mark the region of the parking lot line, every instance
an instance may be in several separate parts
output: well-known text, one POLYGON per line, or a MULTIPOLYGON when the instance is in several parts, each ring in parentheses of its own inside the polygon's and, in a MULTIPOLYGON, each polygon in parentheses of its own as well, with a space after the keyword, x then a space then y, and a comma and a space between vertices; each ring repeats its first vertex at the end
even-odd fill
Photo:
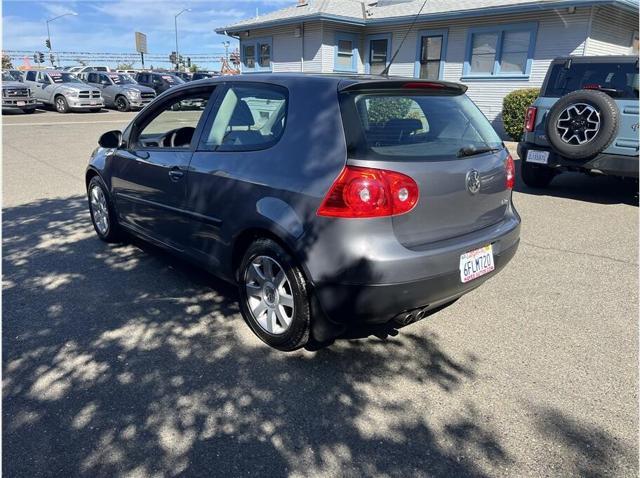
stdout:
POLYGON ((81 124, 95 124, 118 123, 127 123, 126 119, 121 120, 95 121, 83 121, 61 122, 33 123, 26 123, 28 122, 20 123, 3 123, 3 127, 12 126, 45 126, 58 125, 81 124))

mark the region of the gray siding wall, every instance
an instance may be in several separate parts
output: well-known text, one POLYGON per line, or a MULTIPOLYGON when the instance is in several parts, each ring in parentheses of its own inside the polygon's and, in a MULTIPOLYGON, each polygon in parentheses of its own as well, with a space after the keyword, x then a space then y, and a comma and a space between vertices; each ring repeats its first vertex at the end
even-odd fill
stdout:
MULTIPOLYGON (((460 20, 453 24, 438 22, 416 24, 413 32, 409 34, 389 72, 394 75, 413 76, 416 54, 417 32, 426 29, 448 29, 448 42, 443 80, 465 83, 468 87, 468 94, 492 123, 500 134, 504 134, 501 116, 503 97, 513 90, 541 86, 550 63, 555 57, 570 55, 583 55, 591 8, 578 8, 573 14, 569 14, 566 9, 538 13, 505 15, 460 20), (468 29, 475 27, 530 22, 538 22, 538 27, 531 71, 529 79, 506 80, 492 79, 477 79, 463 78, 463 65, 465 59, 468 29)), ((393 29, 392 50, 395 51, 408 27, 393 29)), ((368 33, 390 33, 385 27, 368 28, 368 33)))
POLYGON ((637 14, 636 16, 611 7, 593 7, 592 14, 585 55, 622 55, 631 54, 631 45, 634 32, 639 29, 637 14))
MULTIPOLYGON (((391 75, 413 77, 417 44, 417 32, 421 30, 438 29, 448 29, 448 40, 443 79, 466 84, 470 96, 500 133, 504 134, 501 117, 503 98, 510 92, 517 89, 541 86, 550 63, 555 57, 572 55, 629 54, 632 35, 638 27, 637 18, 631 13, 612 7, 581 7, 570 13, 567 8, 541 12, 493 16, 447 21, 417 23, 407 37, 390 70, 391 75), (538 29, 529 79, 480 79, 464 78, 462 74, 469 28, 502 24, 538 22, 538 29)), ((315 22, 304 24, 304 72, 332 72, 334 68, 334 50, 336 31, 359 34, 358 73, 364 73, 366 57, 366 38, 368 34, 392 33, 392 55, 401 42, 410 25, 378 26, 358 27, 329 22, 315 22)), ((251 37, 273 36, 273 71, 301 71, 300 61, 302 44, 301 39, 293 37, 296 24, 272 29, 251 31, 251 37)))

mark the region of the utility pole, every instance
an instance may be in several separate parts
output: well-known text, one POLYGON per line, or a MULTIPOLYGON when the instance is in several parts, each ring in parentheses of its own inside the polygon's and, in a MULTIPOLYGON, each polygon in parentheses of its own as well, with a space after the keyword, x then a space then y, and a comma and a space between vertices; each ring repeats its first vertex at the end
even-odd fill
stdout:
POLYGON ((184 9, 177 13, 174 17, 175 34, 176 52, 176 70, 179 70, 179 66, 180 58, 178 44, 178 34, 177 19, 182 13, 191 11, 191 9, 187 8, 188 9, 184 9))
POLYGON ((68 12, 50 19, 46 20, 47 34, 47 39, 45 44, 49 51, 49 55, 52 67, 54 66, 54 57, 52 53, 52 48, 50 30, 49 23, 60 18, 67 16, 77 16, 78 14, 74 12, 68 12))

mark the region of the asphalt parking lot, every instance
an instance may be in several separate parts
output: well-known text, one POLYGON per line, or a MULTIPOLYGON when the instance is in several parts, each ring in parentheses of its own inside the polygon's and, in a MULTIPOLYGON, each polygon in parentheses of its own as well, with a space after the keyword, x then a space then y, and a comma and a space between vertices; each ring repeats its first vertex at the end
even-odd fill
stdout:
POLYGON ((447 309, 385 338, 342 339, 325 349, 284 354, 267 348, 253 336, 240 318, 234 289, 144 243, 110 246, 96 239, 87 214, 83 175, 87 160, 101 132, 123 127, 134 114, 108 113, 59 115, 53 112, 3 116, 3 472, 8 476, 298 476, 621 476, 638 475, 638 197, 634 186, 614 179, 565 174, 542 193, 517 184, 514 201, 523 219, 522 242, 518 253, 506 270, 447 309))

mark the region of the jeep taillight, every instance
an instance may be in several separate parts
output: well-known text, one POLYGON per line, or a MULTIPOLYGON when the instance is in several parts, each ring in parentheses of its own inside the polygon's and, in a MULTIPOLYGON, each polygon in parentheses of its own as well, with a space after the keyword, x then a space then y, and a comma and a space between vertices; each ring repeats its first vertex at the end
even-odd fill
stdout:
POLYGON ((511 154, 508 154, 507 158, 505 161, 506 183, 506 188, 512 190, 515 185, 515 164, 511 154))
POLYGON ((524 131, 529 132, 533 132, 535 128, 535 124, 537 112, 537 107, 531 105, 527 110, 525 118, 524 131))
POLYGON ((419 199, 419 190, 415 181, 408 176, 397 172, 380 169, 350 166, 346 166, 334 182, 317 212, 319 216, 350 218, 366 218, 398 215, 406 213, 413 209, 419 199))

